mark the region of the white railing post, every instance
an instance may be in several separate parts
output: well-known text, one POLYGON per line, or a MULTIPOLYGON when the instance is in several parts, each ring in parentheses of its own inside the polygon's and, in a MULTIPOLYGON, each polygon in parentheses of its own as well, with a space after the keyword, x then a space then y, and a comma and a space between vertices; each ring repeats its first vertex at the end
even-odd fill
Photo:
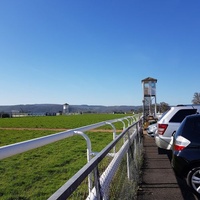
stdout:
MULTIPOLYGON (((83 137, 84 137, 85 141, 86 139, 87 147, 87 161, 88 163, 91 159, 91 154, 92 150, 91 146, 91 142, 88 136, 82 132, 80 131, 74 131, 74 133, 83 137)), ((90 194, 91 191, 93 186, 92 185, 92 176, 91 172, 88 176, 88 188, 90 194)))
POLYGON ((126 126, 125 127, 125 122, 121 119, 117 120, 121 122, 122 122, 123 126, 123 132, 125 130, 126 126))
POLYGON ((74 133, 83 137, 84 137, 85 141, 86 139, 87 147, 87 161, 88 163, 91 159, 91 153, 92 151, 91 146, 91 142, 88 136, 81 131, 74 131, 74 133))
MULTIPOLYGON (((110 125, 113 129, 113 140, 115 140, 116 136, 116 130, 115 126, 111 123, 110 122, 106 122, 106 124, 110 125)), ((113 151, 114 155, 116 152, 116 147, 114 146, 113 151)))

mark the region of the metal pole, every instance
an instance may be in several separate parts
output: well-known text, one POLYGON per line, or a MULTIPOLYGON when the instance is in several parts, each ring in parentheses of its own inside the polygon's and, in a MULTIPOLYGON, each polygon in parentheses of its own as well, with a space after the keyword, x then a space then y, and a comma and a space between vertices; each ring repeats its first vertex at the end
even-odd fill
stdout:
MULTIPOLYGON (((113 140, 115 140, 116 136, 116 130, 115 126, 111 123, 110 122, 106 122, 106 124, 110 125, 113 129, 113 140)), ((116 147, 114 145, 113 152, 114 153, 116 153, 116 147)))
MULTIPOLYGON (((74 133, 83 137, 84 137, 85 141, 86 139, 87 147, 87 161, 88 163, 91 159, 91 151, 92 153, 91 146, 91 142, 88 136, 82 132, 80 131, 74 131, 74 133)), ((92 185, 92 176, 91 172, 88 176, 88 188, 90 194, 91 191, 93 186, 92 185)))

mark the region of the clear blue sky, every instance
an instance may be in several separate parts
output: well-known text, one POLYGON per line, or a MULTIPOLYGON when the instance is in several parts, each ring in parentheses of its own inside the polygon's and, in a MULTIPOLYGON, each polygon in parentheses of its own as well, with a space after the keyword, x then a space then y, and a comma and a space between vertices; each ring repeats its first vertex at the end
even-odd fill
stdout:
POLYGON ((194 0, 77 0, 0 0, 0 69, 1 73, 0 80, 0 105, 54 103, 59 104, 68 103, 72 105, 86 104, 91 105, 141 105, 143 96, 141 80, 148 77, 152 77, 158 80, 157 85, 157 103, 165 102, 171 105, 182 104, 190 104, 195 92, 200 92, 200 0, 194 0))

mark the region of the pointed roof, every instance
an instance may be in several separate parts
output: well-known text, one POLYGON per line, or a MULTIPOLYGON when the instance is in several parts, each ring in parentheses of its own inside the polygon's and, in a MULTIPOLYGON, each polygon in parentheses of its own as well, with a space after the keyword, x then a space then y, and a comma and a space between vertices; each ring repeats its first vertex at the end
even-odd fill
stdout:
POLYGON ((144 79, 140 82, 145 82, 152 81, 157 82, 157 79, 155 79, 151 77, 148 77, 144 79))

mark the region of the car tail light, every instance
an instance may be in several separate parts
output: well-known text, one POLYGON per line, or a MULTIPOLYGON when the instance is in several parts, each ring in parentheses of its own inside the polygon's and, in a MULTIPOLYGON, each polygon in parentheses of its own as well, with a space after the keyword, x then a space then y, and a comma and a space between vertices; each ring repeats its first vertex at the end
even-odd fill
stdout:
POLYGON ((158 134, 163 135, 168 126, 167 124, 158 124, 158 134))
POLYGON ((181 151, 182 150, 190 144, 191 142, 187 139, 181 136, 178 136, 175 140, 174 146, 174 150, 177 151, 181 151))

